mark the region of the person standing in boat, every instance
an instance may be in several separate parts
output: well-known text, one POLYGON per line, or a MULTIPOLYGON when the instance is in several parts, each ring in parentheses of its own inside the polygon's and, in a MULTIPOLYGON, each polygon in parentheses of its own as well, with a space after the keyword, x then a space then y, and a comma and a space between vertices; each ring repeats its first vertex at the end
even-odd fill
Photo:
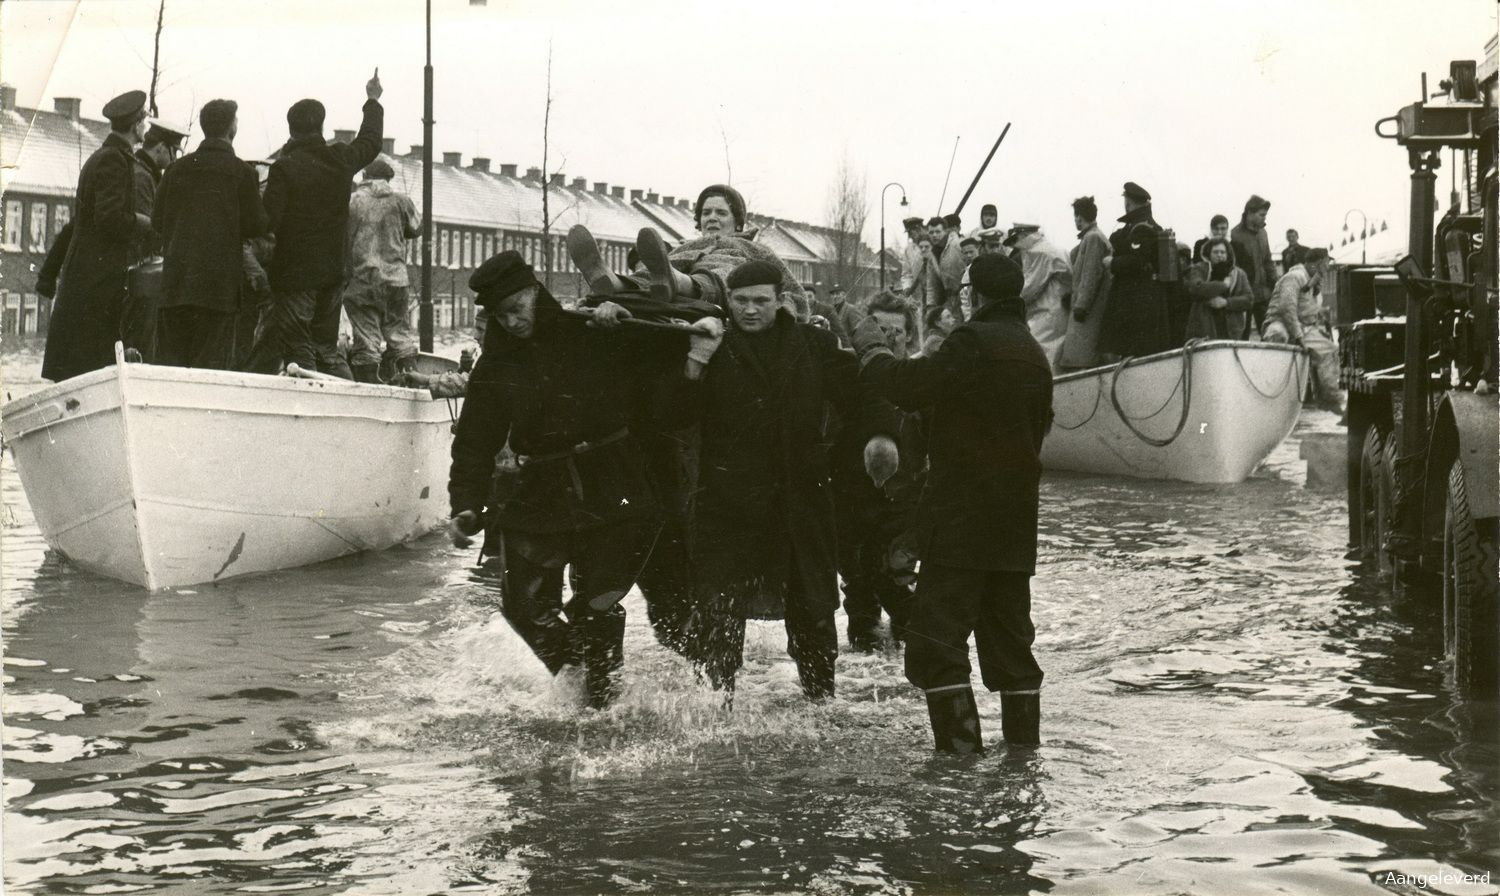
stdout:
POLYGON ((1329 252, 1319 246, 1306 250, 1303 261, 1278 279, 1274 288, 1262 336, 1267 343, 1302 345, 1310 352, 1316 399, 1320 407, 1338 413, 1343 411, 1342 393, 1339 387, 1339 373, 1338 348, 1327 329, 1326 316, 1318 289, 1329 265, 1329 252))
MULTIPOLYGON (((453 443, 449 487, 452 515, 450 532, 459 547, 484 528, 483 566, 488 577, 499 578, 503 616, 553 675, 570 665, 583 671, 589 705, 604 708, 618 696, 626 613, 619 603, 635 583, 660 528, 659 511, 632 428, 660 382, 681 364, 690 339, 654 330, 610 332, 608 326, 629 312, 605 301, 594 310, 596 327, 566 314, 517 252, 509 249, 485 261, 468 280, 479 305, 491 318, 483 351, 471 375, 453 443), (508 446, 516 466, 501 495, 492 491, 500 451, 508 446), (572 565, 574 586, 570 601, 563 603, 563 568, 572 565)), ((717 321, 703 325, 703 338, 716 343, 717 321)))
POLYGON ((686 653, 730 700, 742 664, 746 618, 783 618, 804 695, 815 702, 834 695, 838 636, 834 616, 839 604, 834 510, 824 430, 826 404, 832 403, 871 480, 883 486, 899 465, 892 409, 860 386, 855 357, 840 349, 833 333, 797 321, 778 299, 782 273, 774 264, 749 260, 728 276, 730 323, 721 347, 691 353, 682 375, 672 380, 664 405, 681 410, 683 426, 699 424, 701 442, 691 548, 695 595, 683 633, 686 653))
POLYGON ((268 225, 254 169, 235 155, 232 143, 237 133, 237 105, 233 100, 217 99, 204 104, 198 119, 205 138, 197 150, 172 165, 162 178, 152 219, 164 242, 163 293, 158 311, 157 363, 196 368, 231 369, 234 359, 236 317, 242 293, 244 241, 263 235, 268 225))
POLYGON ((1150 193, 1136 183, 1126 182, 1123 193, 1125 213, 1118 219, 1122 226, 1110 235, 1111 255, 1109 265, 1111 280, 1109 299, 1104 311, 1099 349, 1105 360, 1147 355, 1175 348, 1166 293, 1156 281, 1159 248, 1157 240, 1163 228, 1153 218, 1150 193))
POLYGON ((937 750, 976 754, 984 749, 971 679, 968 639, 975 637, 983 684, 1001 694, 1003 735, 1008 744, 1025 747, 1039 743, 1039 689, 1044 676, 1030 649, 1036 633, 1030 615, 1030 581, 1036 566, 1041 444, 1052 422, 1052 378, 1050 364, 1026 324, 1022 268, 1008 257, 986 254, 970 267, 978 307, 973 319, 957 327, 933 356, 901 360, 889 348, 882 328, 873 317, 859 322, 852 337, 861 362, 860 380, 901 408, 929 413, 927 448, 930 467, 917 510, 916 541, 921 564, 906 641, 905 667, 908 680, 925 692, 937 750))
POLYGON ((1110 275, 1106 261, 1111 251, 1109 242, 1097 226, 1097 207, 1092 196, 1085 196, 1073 201, 1072 208, 1079 241, 1069 253, 1072 276, 1071 323, 1068 328, 1059 364, 1061 370, 1080 370, 1095 366, 1101 325, 1110 289, 1110 275))
POLYGON ((1012 226, 1006 242, 1013 246, 1012 259, 1021 265, 1024 273, 1024 284, 1021 295, 1027 307, 1027 323, 1054 369, 1058 367, 1068 326, 1067 298, 1071 291, 1072 272, 1067 259, 1042 233, 1039 224, 1017 223, 1012 226))
POLYGON ((1210 238, 1203 247, 1204 258, 1187 268, 1184 286, 1192 301, 1188 313, 1185 336, 1186 340, 1201 339, 1227 339, 1242 340, 1248 338, 1249 316, 1254 299, 1248 275, 1236 265, 1232 245, 1225 238, 1210 238))
MULTIPOLYGON (((151 276, 133 277, 122 307, 121 338, 130 357, 157 364, 159 310, 161 297, 159 279, 151 276)), ((139 164, 136 170, 137 207, 152 215, 159 197, 159 189, 165 170, 178 158, 187 135, 186 129, 157 120, 151 120, 141 147, 134 154, 139 164)), ((152 232, 144 237, 138 253, 143 260, 149 260, 161 255, 163 244, 158 233, 152 232)))
POLYGON ((1253 324, 1257 332, 1264 328, 1267 310, 1278 275, 1271 251, 1266 227, 1270 201, 1253 193, 1245 204, 1240 222, 1229 232, 1236 262, 1249 276, 1254 297, 1252 308, 1253 324))
POLYGON ((128 268, 140 260, 144 240, 151 232, 150 205, 142 206, 136 179, 149 177, 132 153, 146 131, 145 92, 136 89, 112 99, 103 110, 112 127, 102 146, 89 157, 80 173, 75 202, 74 228, 59 278, 60 282, 52 312, 41 377, 58 382, 114 363, 113 345, 120 337, 128 268))
POLYGON ((349 202, 349 276, 344 288, 343 303, 353 331, 352 373, 357 382, 379 383, 382 356, 400 373, 413 367, 419 348, 411 323, 411 304, 406 260, 407 242, 420 234, 421 218, 410 197, 391 188, 394 170, 385 160, 378 158, 365 169, 363 181, 349 202))
POLYGON ((352 143, 327 143, 323 136, 325 107, 315 99, 298 100, 287 112, 290 138, 271 167, 264 202, 275 244, 268 272, 272 296, 260 334, 246 365, 250 372, 276 374, 288 363, 349 379, 353 376, 337 349, 340 314, 340 292, 346 265, 347 224, 353 177, 379 155, 383 130, 382 89, 377 71, 367 83, 362 125, 352 143))

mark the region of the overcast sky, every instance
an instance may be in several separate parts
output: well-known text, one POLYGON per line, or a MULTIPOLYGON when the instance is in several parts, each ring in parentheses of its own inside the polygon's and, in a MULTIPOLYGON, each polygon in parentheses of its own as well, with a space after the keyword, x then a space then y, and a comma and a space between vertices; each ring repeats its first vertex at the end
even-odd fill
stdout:
MULTIPOLYGON (((1097 197, 1103 223, 1119 215, 1121 183, 1133 179, 1153 192, 1158 219, 1186 241, 1203 233, 1215 211, 1236 218, 1250 192, 1271 198, 1272 245, 1293 225, 1309 245, 1337 243, 1347 208, 1404 228, 1408 185, 1405 152, 1373 134, 1374 122, 1417 100, 1424 69, 1435 91, 1451 59, 1480 57, 1497 24, 1495 0, 1258 0, 1120 3, 1103 0, 1050 0, 1044 3, 769 0, 736 3, 596 2, 546 0, 434 0, 435 149, 540 167, 548 46, 552 49, 551 167, 568 175, 691 198, 707 183, 729 179, 765 214, 822 223, 829 186, 843 156, 867 179, 870 243, 877 241, 881 186, 899 180, 919 215, 937 213, 956 138, 960 139, 941 211, 952 211, 1006 122, 1013 128, 964 211, 965 228, 977 224, 979 204, 996 202, 1002 222, 1039 220, 1063 249, 1075 242, 1068 202, 1082 193, 1097 197)), ((328 129, 357 127, 364 82, 377 65, 385 86, 386 132, 403 151, 422 136, 423 3, 419 0, 166 0, 159 95, 163 117, 188 121, 206 100, 225 96, 240 102, 239 152, 260 158, 285 140, 285 108, 305 95, 329 107, 328 129)), ((149 85, 157 0, 12 0, 0 4, 0 78, 18 88, 20 105, 50 108, 54 96, 78 96, 93 118, 113 94, 149 85)), ((888 193, 888 238, 894 244, 904 213, 895 187, 888 193)), ((1450 169, 1439 175, 1439 201, 1446 199, 1450 169)))

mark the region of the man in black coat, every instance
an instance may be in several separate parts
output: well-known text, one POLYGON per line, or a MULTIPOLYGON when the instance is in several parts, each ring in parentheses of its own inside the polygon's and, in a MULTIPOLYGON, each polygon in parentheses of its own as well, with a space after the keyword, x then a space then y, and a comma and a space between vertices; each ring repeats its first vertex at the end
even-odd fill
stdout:
MULTIPOLYGON (((127 349, 139 355, 139 359, 156 364, 158 315, 161 294, 160 261, 145 265, 130 277, 121 315, 121 340, 127 349)), ((135 171, 136 208, 149 216, 153 214, 160 184, 165 170, 178 156, 186 133, 177 126, 151 120, 141 146, 133 153, 138 165, 135 171)), ((154 259, 162 253, 162 243, 157 232, 145 234, 138 248, 138 255, 143 259, 154 259)))
POLYGON ((1030 650, 1035 632, 1030 617, 1030 578, 1035 572, 1041 442, 1051 423, 1052 379, 1048 361, 1026 325, 1022 268, 1005 256, 984 255, 972 262, 969 278, 979 305, 972 319, 955 329, 933 356, 904 360, 892 356, 873 317, 860 322, 853 337, 862 363, 861 379, 901 408, 930 413, 929 472, 917 514, 917 542, 921 565, 908 631, 905 659, 907 679, 925 691, 938 750, 982 753, 979 719, 970 680, 969 637, 974 634, 984 686, 1001 694, 1005 741, 1018 745, 1038 743, 1039 689, 1043 675, 1030 650))
POLYGON ((233 361, 234 327, 241 294, 243 241, 264 234, 267 224, 254 169, 235 155, 232 144, 237 131, 237 103, 217 98, 203 105, 199 119, 205 138, 198 150, 182 158, 166 171, 159 188, 152 220, 164 243, 163 294, 158 308, 157 363, 187 367, 229 369, 233 361))
POLYGON ((103 110, 112 127, 102 146, 89 157, 80 174, 73 217, 74 227, 60 277, 61 285, 53 307, 41 376, 58 382, 114 363, 113 344, 119 339, 128 268, 141 259, 144 240, 151 233, 150 208, 138 200, 137 179, 150 177, 132 154, 146 130, 145 92, 131 91, 110 101, 103 110))
MULTIPOLYGON (((567 666, 582 667, 590 705, 604 707, 616 696, 623 657, 625 613, 619 603, 636 581, 661 524, 633 426, 668 372, 681 366, 687 340, 681 335, 590 326, 565 314, 517 252, 508 250, 486 261, 469 279, 477 301, 491 315, 484 350, 470 376, 462 412, 455 431, 449 487, 454 541, 462 547, 484 522, 487 575, 500 578, 503 616, 554 675, 567 666), (563 569, 572 565, 574 593, 565 605, 562 600, 563 569), (507 445, 514 458, 497 481, 497 456, 507 445)), ((610 319, 626 313, 606 302, 595 316, 610 319)))
POLYGON ((287 363, 297 363, 300 367, 352 379, 350 368, 337 352, 341 284, 345 273, 348 210, 354 176, 378 156, 383 133, 383 110, 378 101, 382 91, 377 71, 367 84, 361 127, 351 144, 325 142, 323 135, 325 108, 317 100, 303 99, 292 105, 287 114, 290 138, 271 167, 264 197, 270 232, 277 238, 269 269, 272 300, 264 321, 264 333, 252 350, 246 368, 252 372, 275 374, 287 363))
POLYGON ((746 617, 776 617, 784 611, 789 653, 796 663, 804 693, 814 701, 833 695, 838 640, 834 617, 838 601, 834 508, 823 428, 826 403, 832 403, 863 449, 871 477, 881 485, 897 468, 894 419, 889 406, 860 388, 856 358, 840 349, 832 333, 796 321, 777 299, 783 275, 776 265, 755 259, 734 268, 726 281, 731 324, 717 349, 707 354, 695 347, 667 403, 700 424, 700 447, 691 549, 695 595, 684 633, 687 655, 700 666, 714 686, 731 694, 742 657, 746 617))
POLYGON ((1133 182, 1127 182, 1123 193, 1125 212, 1118 220, 1123 225, 1110 235, 1111 254, 1110 269, 1112 278, 1109 299, 1101 326, 1100 352, 1115 359, 1142 356, 1179 347, 1182 341, 1172 339, 1168 293, 1157 281, 1158 237, 1163 229, 1153 218, 1150 193, 1133 182))

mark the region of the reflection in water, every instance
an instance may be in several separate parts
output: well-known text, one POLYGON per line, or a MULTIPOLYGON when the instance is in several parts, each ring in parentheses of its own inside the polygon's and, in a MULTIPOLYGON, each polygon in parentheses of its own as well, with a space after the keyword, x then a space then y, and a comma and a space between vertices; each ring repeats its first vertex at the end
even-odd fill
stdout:
MULTIPOLYGON (((307 568, 153 595, 75 570, 47 554, 5 458, 5 883, 19 892, 131 892, 178 886, 189 892, 674 892, 973 893, 1386 892, 1383 873, 1500 872, 1495 706, 1455 700, 1441 673, 1431 607, 1392 603, 1344 556, 1342 500, 1303 490, 1294 440, 1249 482, 1231 488, 1057 475, 1044 482, 1041 572, 1034 584, 1040 658, 1047 671, 1042 750, 969 759, 934 757, 920 697, 903 679, 898 651, 839 657, 839 698, 813 708, 800 699, 779 623, 751 623, 734 713, 652 638, 639 597, 628 598, 626 695, 610 712, 587 712, 575 682, 550 680, 495 612, 494 596, 468 578, 471 556, 436 542, 307 568)), ((999 699, 979 696, 990 742, 998 743, 999 699)))

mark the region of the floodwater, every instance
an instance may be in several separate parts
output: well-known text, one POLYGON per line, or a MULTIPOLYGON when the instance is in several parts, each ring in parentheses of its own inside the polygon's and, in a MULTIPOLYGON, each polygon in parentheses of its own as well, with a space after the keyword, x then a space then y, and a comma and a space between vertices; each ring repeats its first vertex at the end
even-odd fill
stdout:
POLYGON ((651 635, 639 596, 628 598, 626 696, 606 713, 582 709, 578 690, 550 679, 498 616, 494 597, 469 578, 473 555, 437 540, 313 567, 154 594, 75 570, 45 550, 7 453, 3 464, 4 876, 7 892, 54 893, 917 893, 1494 893, 1500 867, 1496 706, 1459 700, 1441 670, 1434 610, 1386 597, 1368 573, 1346 558, 1343 496, 1306 489, 1296 438, 1334 422, 1313 412, 1253 479, 1231 488, 1050 475, 1043 484, 1042 559, 1034 584, 1038 658, 1044 667, 1042 749, 1016 755, 999 746, 999 699, 979 695, 992 752, 980 759, 935 756, 920 695, 903 680, 898 650, 840 656, 837 699, 815 707, 800 698, 779 623, 753 623, 733 714, 651 635), (1490 883, 1432 882, 1441 874, 1489 876, 1490 883))

